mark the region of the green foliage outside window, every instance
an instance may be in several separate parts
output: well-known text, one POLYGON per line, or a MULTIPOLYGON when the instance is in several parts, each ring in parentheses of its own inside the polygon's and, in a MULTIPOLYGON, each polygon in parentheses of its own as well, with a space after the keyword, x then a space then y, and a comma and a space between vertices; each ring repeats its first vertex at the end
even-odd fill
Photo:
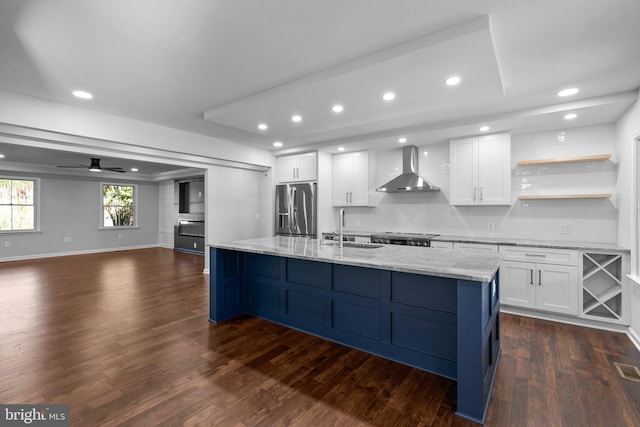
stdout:
POLYGON ((35 180, 20 180, 4 178, 0 178, 0 231, 27 230, 35 230, 35 199, 34 195, 35 185, 35 180))
POLYGON ((103 187, 103 227, 124 227, 135 226, 134 187, 123 185, 111 185, 105 184, 103 187))

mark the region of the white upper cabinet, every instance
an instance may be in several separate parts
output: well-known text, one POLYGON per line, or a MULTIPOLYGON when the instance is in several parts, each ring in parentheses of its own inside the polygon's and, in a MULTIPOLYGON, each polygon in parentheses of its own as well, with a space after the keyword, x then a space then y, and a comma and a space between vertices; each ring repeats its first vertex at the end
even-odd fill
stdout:
POLYGON ((371 179, 373 172, 373 154, 366 151, 333 155, 333 186, 332 190, 333 194, 333 206, 369 206, 369 195, 371 179))
POLYGON ((279 182, 313 181, 317 179, 317 154, 314 152, 297 155, 286 156, 278 158, 278 164, 279 182))
POLYGON ((511 205, 511 171, 510 134, 497 134, 450 141, 450 148, 451 196, 450 195, 450 205, 511 205))

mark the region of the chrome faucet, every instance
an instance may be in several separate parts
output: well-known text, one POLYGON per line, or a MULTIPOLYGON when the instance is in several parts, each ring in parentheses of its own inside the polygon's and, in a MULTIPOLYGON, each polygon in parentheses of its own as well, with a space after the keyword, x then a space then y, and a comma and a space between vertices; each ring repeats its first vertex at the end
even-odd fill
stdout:
POLYGON ((343 248, 343 244, 344 236, 343 230, 345 223, 345 209, 341 207, 339 214, 339 248, 343 248))

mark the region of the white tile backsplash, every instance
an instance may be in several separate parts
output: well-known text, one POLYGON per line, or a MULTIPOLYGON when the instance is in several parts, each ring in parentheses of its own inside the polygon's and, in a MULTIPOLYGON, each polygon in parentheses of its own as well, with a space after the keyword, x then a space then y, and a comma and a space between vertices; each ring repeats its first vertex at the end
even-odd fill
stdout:
MULTIPOLYGON (((441 192, 401 194, 375 193, 376 206, 372 208, 346 208, 346 229, 357 231, 382 231, 427 232, 446 234, 580 242, 616 243, 617 215, 615 191, 617 172, 614 125, 601 125, 549 132, 512 135, 512 206, 450 206, 449 144, 419 146, 419 171, 422 176, 441 188, 441 192), (613 154, 609 161, 523 167, 517 166, 517 161, 599 154, 613 154), (612 199, 517 201, 519 194, 544 194, 549 193, 613 193, 612 199), (562 226, 569 226, 571 234, 561 234, 562 226), (494 231, 488 231, 489 222, 494 224, 494 231)), ((376 153, 376 187, 400 174, 402 166, 401 149, 376 153)), ((334 220, 337 225, 337 209, 334 209, 334 220)))

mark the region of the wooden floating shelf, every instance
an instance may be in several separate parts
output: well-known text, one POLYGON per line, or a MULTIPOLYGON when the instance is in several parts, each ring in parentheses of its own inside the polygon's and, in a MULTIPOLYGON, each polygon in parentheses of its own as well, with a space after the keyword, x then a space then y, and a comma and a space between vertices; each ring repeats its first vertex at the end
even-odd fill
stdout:
POLYGON ((518 166, 530 166, 552 164, 575 163, 583 162, 602 161, 607 160, 611 158, 611 154, 599 154, 601 155, 581 156, 562 158, 550 159, 528 160, 518 161, 518 166))
POLYGON ((613 194, 558 194, 556 195, 522 195, 518 196, 518 200, 532 200, 555 199, 599 199, 610 198, 613 194))

